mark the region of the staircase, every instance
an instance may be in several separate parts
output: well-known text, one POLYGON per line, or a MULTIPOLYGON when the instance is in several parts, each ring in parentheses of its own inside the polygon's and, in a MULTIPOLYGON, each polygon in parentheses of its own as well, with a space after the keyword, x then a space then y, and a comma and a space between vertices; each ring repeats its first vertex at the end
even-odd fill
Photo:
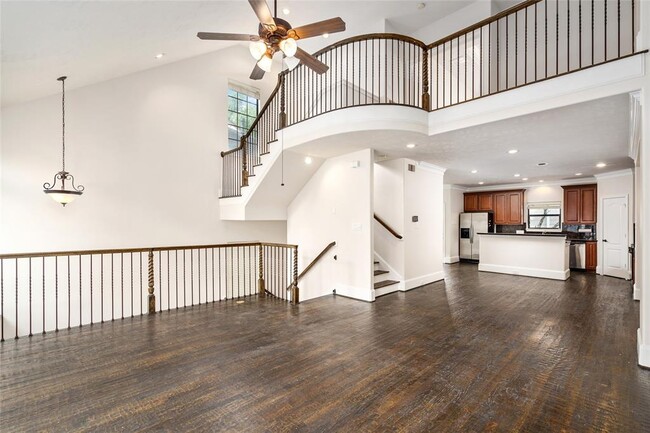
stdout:
POLYGON ((379 260, 374 260, 374 292, 375 298, 381 296, 398 291, 399 291, 401 282, 392 278, 396 278, 391 271, 381 269, 382 265, 379 260))

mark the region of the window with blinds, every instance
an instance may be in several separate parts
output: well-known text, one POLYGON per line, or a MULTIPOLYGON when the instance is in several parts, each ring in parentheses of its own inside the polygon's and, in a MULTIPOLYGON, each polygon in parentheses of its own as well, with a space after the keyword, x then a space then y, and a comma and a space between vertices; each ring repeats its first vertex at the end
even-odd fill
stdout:
POLYGON ((528 229, 561 229, 561 205, 558 201, 553 203, 532 203, 528 205, 528 229))

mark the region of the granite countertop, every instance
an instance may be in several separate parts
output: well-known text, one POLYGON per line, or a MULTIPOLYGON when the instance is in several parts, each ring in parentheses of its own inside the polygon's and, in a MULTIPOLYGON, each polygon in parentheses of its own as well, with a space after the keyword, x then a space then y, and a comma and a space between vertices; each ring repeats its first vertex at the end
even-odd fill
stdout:
POLYGON ((509 233, 495 233, 490 232, 486 233, 476 233, 480 235, 503 236, 508 236, 531 237, 562 237, 566 238, 568 235, 561 233, 536 233, 528 232, 523 234, 509 233))

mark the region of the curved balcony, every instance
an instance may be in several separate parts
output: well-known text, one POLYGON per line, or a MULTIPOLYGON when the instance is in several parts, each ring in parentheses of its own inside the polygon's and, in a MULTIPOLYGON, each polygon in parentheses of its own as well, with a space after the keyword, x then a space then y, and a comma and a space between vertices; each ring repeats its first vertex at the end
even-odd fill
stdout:
POLYGON ((261 156, 269 153, 271 142, 276 141, 276 131, 325 114, 352 107, 375 106, 406 106, 427 112, 440 110, 638 54, 635 41, 638 30, 638 8, 635 0, 622 1, 606 0, 598 3, 591 1, 528 0, 429 45, 405 35, 382 33, 357 36, 337 42, 315 53, 315 57, 330 67, 322 76, 302 65, 279 73, 277 85, 238 147, 221 154, 223 158, 222 198, 238 197, 261 162, 261 156))

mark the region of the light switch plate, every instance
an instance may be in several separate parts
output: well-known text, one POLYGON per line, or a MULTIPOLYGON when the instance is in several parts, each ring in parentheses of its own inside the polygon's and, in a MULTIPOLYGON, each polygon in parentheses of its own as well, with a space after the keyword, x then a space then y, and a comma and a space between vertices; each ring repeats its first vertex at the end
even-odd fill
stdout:
POLYGON ((352 223, 352 231, 354 232, 358 232, 362 231, 362 224, 358 223, 354 223, 353 225, 352 223))

